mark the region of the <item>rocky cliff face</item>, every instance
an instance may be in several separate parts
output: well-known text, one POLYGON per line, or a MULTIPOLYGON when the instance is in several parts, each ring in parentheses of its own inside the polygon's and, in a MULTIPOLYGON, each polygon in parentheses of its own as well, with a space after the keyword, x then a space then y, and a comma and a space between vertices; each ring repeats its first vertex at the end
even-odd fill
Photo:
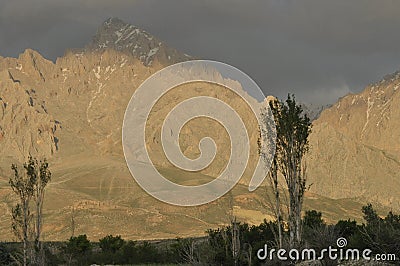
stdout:
POLYGON ((38 84, 42 83, 45 78, 39 69, 43 66, 49 63, 33 51, 27 50, 25 54, 18 60, 9 59, 3 60, 2 65, 6 65, 9 67, 2 67, 0 71, 0 131, 1 159, 0 173, 4 173, 4 167, 15 159, 20 160, 24 160, 29 155, 51 157, 58 148, 58 142, 57 133, 61 127, 60 123, 48 112, 45 100, 37 94, 38 84), (36 80, 28 85, 21 80, 19 72, 29 73, 30 80, 36 80), (26 69, 22 70, 21 61, 23 61, 26 69))
POLYGON ((310 138, 311 147, 308 166, 310 182, 313 183, 312 191, 335 198, 362 198, 367 201, 371 201, 386 205, 398 210, 400 209, 400 114, 400 73, 396 72, 380 81, 370 85, 360 94, 352 94, 345 96, 330 108, 323 111, 320 117, 313 123, 313 132, 310 138))
POLYGON ((70 145, 65 145, 65 137, 57 144, 58 139, 65 134, 69 134, 76 144, 94 144, 107 136, 111 139, 117 128, 112 126, 114 121, 122 116, 124 107, 133 91, 144 78, 154 71, 147 68, 140 63, 136 59, 112 50, 97 52, 87 52, 83 54, 68 53, 54 63, 48 61, 32 50, 27 50, 17 59, 4 59, 2 64, 0 86, 0 94, 2 105, 2 132, 7 138, 3 137, 3 145, 10 137, 15 141, 23 134, 28 134, 31 139, 31 145, 22 145, 22 156, 26 156, 29 150, 41 150, 40 145, 49 148, 42 154, 50 157, 56 149, 65 150, 70 145), (11 134, 12 127, 15 131, 11 134))

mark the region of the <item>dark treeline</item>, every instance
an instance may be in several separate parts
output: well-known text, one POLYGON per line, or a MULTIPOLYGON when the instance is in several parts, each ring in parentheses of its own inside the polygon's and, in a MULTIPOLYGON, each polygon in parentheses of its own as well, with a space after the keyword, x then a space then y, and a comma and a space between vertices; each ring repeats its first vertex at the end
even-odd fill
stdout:
MULTIPOLYGON (((74 237, 65 242, 53 242, 44 243, 45 259, 46 265, 65 265, 116 264, 120 265, 133 264, 159 264, 166 265, 170 264, 203 265, 262 265, 266 262, 270 265, 285 265, 281 261, 260 261, 257 257, 257 251, 267 245, 271 248, 277 248, 276 237, 277 226, 276 222, 266 221, 257 226, 244 223, 233 223, 229 226, 217 229, 207 230, 207 237, 178 239, 155 241, 126 241, 119 236, 108 235, 97 242, 90 242, 85 234, 74 237)), ((340 237, 346 238, 347 242, 346 248, 356 248, 360 250, 367 248, 372 250, 372 254, 396 254, 398 260, 400 256, 400 216, 390 212, 383 218, 378 215, 370 203, 362 208, 365 222, 361 224, 350 220, 342 220, 333 225, 326 224, 322 218, 322 213, 314 210, 306 211, 302 220, 303 228, 302 248, 312 248, 319 251, 330 246, 336 247, 336 240, 340 237)), ((2 243, 0 247, 0 265, 17 265, 16 261, 21 257, 22 248, 20 243, 2 243)), ((283 246, 289 247, 289 232, 284 229, 283 246)), ((322 263, 326 265, 337 265, 337 262, 327 260, 322 263)), ((400 262, 391 261, 395 264, 400 262)))

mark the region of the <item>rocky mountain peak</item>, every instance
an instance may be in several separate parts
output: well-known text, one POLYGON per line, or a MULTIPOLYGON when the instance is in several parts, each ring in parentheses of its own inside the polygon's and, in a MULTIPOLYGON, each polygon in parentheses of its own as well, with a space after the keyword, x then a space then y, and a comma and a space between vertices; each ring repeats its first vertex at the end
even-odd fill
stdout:
POLYGON ((398 130, 399 112, 398 107, 400 100, 400 96, 398 88, 400 87, 400 72, 396 72, 386 76, 378 82, 373 83, 366 87, 364 91, 358 94, 349 94, 339 100, 331 109, 324 113, 322 121, 327 121, 339 131, 349 137, 368 145, 384 150, 389 150, 393 153, 397 154, 400 149, 398 145, 398 140, 393 136, 399 136, 400 132, 398 130), (352 127, 347 126, 352 123, 352 127))
POLYGON ((311 190, 333 198, 360 197, 385 205, 395 209, 400 209, 399 201, 400 189, 399 182, 400 178, 400 146, 398 142, 400 138, 400 90, 400 72, 395 72, 368 86, 359 94, 349 94, 340 99, 337 103, 323 111, 321 115, 313 124, 313 132, 310 137, 310 151, 308 165, 310 182, 314 184, 311 190))
POLYGON ((109 18, 99 27, 91 42, 86 49, 96 51, 106 49, 112 49, 125 52, 133 56, 138 59, 146 65, 150 65, 155 61, 157 61, 164 65, 169 65, 178 62, 189 60, 190 57, 172 48, 168 47, 165 43, 143 30, 137 27, 125 22, 118 18, 109 18))

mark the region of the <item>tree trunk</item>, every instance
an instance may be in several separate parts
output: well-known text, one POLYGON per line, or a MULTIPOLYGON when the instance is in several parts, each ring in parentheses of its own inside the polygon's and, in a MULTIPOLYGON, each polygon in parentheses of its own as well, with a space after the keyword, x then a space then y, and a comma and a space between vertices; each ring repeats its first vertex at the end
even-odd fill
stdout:
POLYGON ((275 196, 275 205, 278 230, 278 245, 279 249, 282 248, 282 217, 281 208, 280 197, 278 181, 277 167, 277 163, 275 159, 274 158, 270 171, 270 175, 272 183, 275 196))
POLYGON ((240 224, 236 221, 236 216, 232 222, 232 255, 234 260, 234 264, 235 266, 238 265, 238 257, 240 250, 240 242, 239 229, 238 225, 240 224))
POLYGON ((36 201, 36 220, 35 241, 35 256, 36 262, 39 266, 44 264, 42 250, 43 252, 42 247, 40 239, 42 226, 42 214, 43 206, 44 194, 44 190, 40 189, 37 196, 36 201))
POLYGON ((29 202, 25 199, 23 203, 23 265, 25 266, 27 265, 28 241, 29 241, 28 236, 28 231, 29 217, 28 210, 29 202))
POLYGON ((276 200, 277 216, 278 234, 278 241, 279 249, 282 248, 282 216, 280 208, 280 201, 279 192, 277 189, 276 196, 276 200))

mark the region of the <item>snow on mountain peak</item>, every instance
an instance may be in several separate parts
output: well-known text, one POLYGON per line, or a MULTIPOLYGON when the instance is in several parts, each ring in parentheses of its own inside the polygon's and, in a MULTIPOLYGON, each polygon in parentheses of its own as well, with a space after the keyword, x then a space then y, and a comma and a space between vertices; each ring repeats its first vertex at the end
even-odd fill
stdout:
POLYGON ((93 38, 91 43, 87 47, 87 49, 91 50, 112 49, 130 54, 141 61, 146 65, 151 65, 156 60, 163 64, 169 65, 178 62, 189 60, 190 57, 174 49, 169 47, 164 43, 145 31, 137 27, 127 23, 118 18, 108 18, 99 28, 96 34, 93 38))

